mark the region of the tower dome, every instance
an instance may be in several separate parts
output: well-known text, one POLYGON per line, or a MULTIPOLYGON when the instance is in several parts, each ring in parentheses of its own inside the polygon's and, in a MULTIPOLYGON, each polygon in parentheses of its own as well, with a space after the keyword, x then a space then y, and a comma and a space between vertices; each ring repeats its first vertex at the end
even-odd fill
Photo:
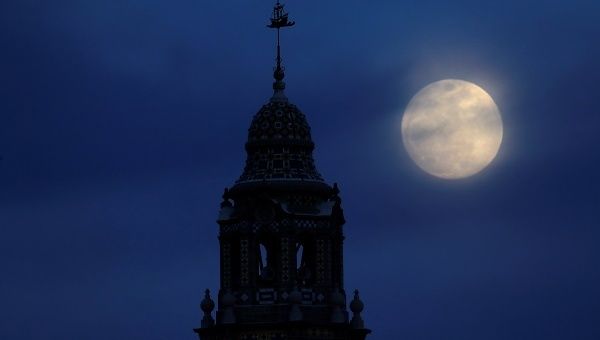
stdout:
POLYGON ((237 181, 236 185, 254 182, 291 181, 302 181, 323 182, 323 178, 316 169, 312 153, 314 149, 314 144, 311 137, 310 127, 305 116, 296 105, 290 103, 284 93, 285 85, 283 81, 285 74, 281 62, 280 52, 278 48, 277 64, 273 75, 275 79, 273 86, 274 93, 270 100, 254 116, 249 129, 247 142, 245 146, 247 153, 247 158, 243 173, 237 181))
POLYGON ((264 145, 301 146, 312 148, 313 144, 311 137, 310 129, 305 116, 296 106, 288 102, 280 101, 271 101, 264 105, 254 117, 249 129, 247 149, 256 146, 264 145))
POLYGON ((314 149, 314 144, 311 137, 310 129, 305 116, 297 107, 287 101, 271 99, 268 103, 263 106, 254 117, 250 126, 246 146, 247 158, 243 173, 235 184, 259 181, 297 180, 302 181, 315 181, 322 182, 323 178, 316 169, 312 153, 314 149))

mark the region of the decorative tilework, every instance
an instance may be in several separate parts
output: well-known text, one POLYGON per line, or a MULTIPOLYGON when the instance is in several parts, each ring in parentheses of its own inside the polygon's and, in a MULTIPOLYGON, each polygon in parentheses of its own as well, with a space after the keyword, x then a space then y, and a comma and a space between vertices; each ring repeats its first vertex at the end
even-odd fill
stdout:
POLYGON ((289 238, 285 237, 281 237, 281 257, 280 255, 281 262, 281 282, 285 284, 285 283, 289 282, 290 278, 290 259, 289 242, 289 238))
POLYGON ((249 285, 249 264, 248 251, 249 241, 245 239, 240 241, 240 282, 242 286, 249 285))
POLYGON ((237 183, 260 180, 279 179, 304 179, 322 181, 322 177, 316 169, 312 155, 314 145, 311 138, 310 129, 305 116, 296 106, 287 102, 269 102, 262 107, 254 117, 250 127, 246 147, 248 153, 245 168, 237 183))
POLYGON ((223 272, 222 274, 223 280, 222 284, 223 288, 231 288, 231 246, 229 242, 223 242, 222 247, 222 259, 221 259, 223 267, 223 272))
POLYGON ((323 284, 325 280, 325 241, 321 239, 318 239, 316 245, 316 284, 323 284))

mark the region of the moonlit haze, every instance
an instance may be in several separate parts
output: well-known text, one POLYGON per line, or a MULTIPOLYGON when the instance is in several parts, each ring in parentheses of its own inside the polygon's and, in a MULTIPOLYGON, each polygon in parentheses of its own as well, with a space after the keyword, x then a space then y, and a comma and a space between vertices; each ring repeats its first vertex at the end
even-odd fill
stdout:
POLYGON ((491 97, 479 86, 464 80, 448 79, 435 82, 420 90, 410 101, 402 119, 402 133, 404 145, 411 157, 420 168, 437 177, 448 179, 455 179, 469 177, 481 171, 495 158, 501 144, 503 132, 502 122, 498 108, 491 97))
MULTIPOLYGON (((365 326, 373 330, 367 340, 600 340, 600 108, 600 0, 498 1, 314 1, 281 0, 296 25, 280 34, 287 98, 304 113, 315 147, 313 156, 316 168, 328 184, 338 183, 344 218, 344 286, 349 306, 354 288, 360 289, 365 326)), ((221 272, 218 215, 225 187, 231 187, 243 172, 247 156, 245 146, 253 117, 272 96, 277 34, 267 27, 276 1, 174 0, 9 0, 0 2, 0 323, 0 340, 52 340, 163 339, 198 340, 192 329, 200 326, 204 314, 200 306, 208 287, 218 310, 221 272)))

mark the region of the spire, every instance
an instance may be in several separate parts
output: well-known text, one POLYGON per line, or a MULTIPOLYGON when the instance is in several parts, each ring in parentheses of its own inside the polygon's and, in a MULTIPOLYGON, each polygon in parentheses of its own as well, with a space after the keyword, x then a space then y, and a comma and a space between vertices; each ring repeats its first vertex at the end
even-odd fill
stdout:
POLYGON ((282 63, 280 41, 280 29, 283 28, 295 25, 295 21, 289 21, 288 16, 284 9, 284 5, 281 4, 279 0, 277 1, 274 7, 272 16, 270 20, 272 22, 266 27, 277 29, 277 51, 276 66, 274 72, 275 81, 273 84, 274 93, 271 101, 288 101, 283 92, 285 88, 285 84, 283 81, 284 75, 284 68, 282 67, 282 63))

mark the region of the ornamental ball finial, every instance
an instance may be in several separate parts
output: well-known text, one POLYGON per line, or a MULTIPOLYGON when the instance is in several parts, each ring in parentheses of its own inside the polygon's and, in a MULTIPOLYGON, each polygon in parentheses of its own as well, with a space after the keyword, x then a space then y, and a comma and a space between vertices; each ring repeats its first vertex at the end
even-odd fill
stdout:
POLYGON ((205 292, 205 296, 201 303, 201 308, 203 312, 207 313, 211 313, 213 310, 215 306, 215 304, 213 300, 211 298, 209 289, 206 289, 205 292))
POLYGON ((358 290, 355 290, 354 294, 354 298, 352 302, 350 304, 350 308, 353 313, 353 315, 352 319, 350 323, 352 328, 357 329, 364 329, 364 321, 361 316, 361 312, 362 312, 364 308, 364 304, 363 303, 360 299, 358 290))
POLYGON ((204 315, 201 321, 201 328, 208 328, 214 326, 214 319, 213 319, 211 314, 215 306, 215 304, 213 300, 212 300, 210 296, 210 292, 207 288, 205 291, 205 296, 201 303, 201 308, 204 313, 204 315))
POLYGON ((353 313, 360 313, 362 312, 364 308, 364 304, 360 299, 358 290, 355 290, 354 292, 354 296, 353 300, 350 304, 350 308, 353 313))

